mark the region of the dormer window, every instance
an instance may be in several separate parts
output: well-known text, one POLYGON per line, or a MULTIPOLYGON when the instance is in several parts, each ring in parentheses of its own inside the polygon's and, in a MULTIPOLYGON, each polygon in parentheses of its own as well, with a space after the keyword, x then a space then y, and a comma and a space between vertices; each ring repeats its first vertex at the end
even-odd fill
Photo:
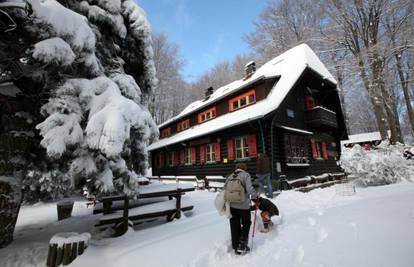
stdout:
POLYGON ((170 128, 166 128, 162 130, 161 131, 161 138, 165 138, 171 135, 171 128, 169 127, 170 128))
POLYGON ((216 107, 213 107, 198 114, 198 122, 201 123, 207 121, 216 117, 216 107))
POLYGON ((251 90, 246 93, 236 97, 229 100, 229 111, 233 111, 244 107, 255 103, 256 101, 255 89, 254 89, 252 90, 251 90))
POLYGON ((190 126, 190 119, 185 119, 187 120, 182 121, 177 124, 177 132, 178 132, 188 129, 190 126))

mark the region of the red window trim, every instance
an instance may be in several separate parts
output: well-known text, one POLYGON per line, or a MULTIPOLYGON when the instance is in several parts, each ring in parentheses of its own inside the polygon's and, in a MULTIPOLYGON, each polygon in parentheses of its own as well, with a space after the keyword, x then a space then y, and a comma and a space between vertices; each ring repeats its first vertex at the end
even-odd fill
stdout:
POLYGON ((204 145, 200 145, 200 164, 204 164, 205 162, 205 149, 204 145))
POLYGON ((227 140, 227 156, 228 160, 234 160, 234 142, 232 138, 228 139, 227 140))
POLYGON ((318 154, 316 144, 316 142, 314 138, 311 138, 310 141, 311 145, 312 157, 314 160, 318 158, 318 154))
POLYGON ((230 112, 233 111, 237 110, 256 103, 256 89, 253 89, 241 95, 237 96, 233 98, 228 101, 228 109, 230 112), (232 103, 237 100, 237 101, 243 98, 252 94, 253 93, 254 98, 253 103, 249 103, 242 107, 234 108, 233 107, 232 103))
POLYGON ((211 107, 213 108, 210 108, 199 113, 198 114, 197 119, 198 117, 198 123, 202 123, 206 121, 210 120, 216 117, 217 115, 216 107, 211 107), (212 112, 212 117, 210 119, 202 120, 202 115, 212 112))
POLYGON ((190 119, 186 119, 182 121, 181 120, 178 124, 177 122, 177 132, 178 132, 188 129, 190 126, 190 119), (183 128, 183 124, 187 124, 187 127, 185 128, 183 128))
POLYGON ((191 163, 192 165, 196 164, 196 149, 195 147, 191 147, 190 149, 191 157, 190 155, 191 159, 191 163))
POLYGON ((171 135, 171 129, 169 126, 168 128, 162 129, 161 132, 161 138, 163 138, 167 137, 171 135))
POLYGON ((322 156, 324 160, 327 160, 328 158, 327 144, 324 142, 322 142, 322 156))
POLYGON ((221 161, 220 144, 221 143, 215 143, 214 146, 215 156, 215 160, 216 162, 220 162, 221 161))
POLYGON ((180 152, 180 164, 184 165, 185 163, 185 149, 182 149, 180 152))
POLYGON ((247 136, 247 140, 249 152, 248 155, 251 158, 256 158, 257 156, 257 141, 256 136, 255 134, 251 134, 247 136))

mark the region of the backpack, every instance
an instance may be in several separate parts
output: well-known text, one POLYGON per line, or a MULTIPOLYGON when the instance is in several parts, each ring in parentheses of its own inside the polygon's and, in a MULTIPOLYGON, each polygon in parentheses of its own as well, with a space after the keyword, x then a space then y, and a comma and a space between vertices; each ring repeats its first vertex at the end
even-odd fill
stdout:
POLYGON ((239 173, 241 172, 234 172, 231 177, 227 180, 224 190, 225 188, 225 193, 224 197, 225 201, 227 201, 231 203, 239 203, 243 202, 246 198, 246 191, 244 186, 240 178, 239 177, 239 173))

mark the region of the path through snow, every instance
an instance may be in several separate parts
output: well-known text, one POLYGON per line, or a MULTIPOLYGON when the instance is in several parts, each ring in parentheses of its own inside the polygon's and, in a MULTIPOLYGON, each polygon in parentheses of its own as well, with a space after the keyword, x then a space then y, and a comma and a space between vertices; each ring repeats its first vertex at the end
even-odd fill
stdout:
MULTIPOLYGON (((230 248, 230 238, 228 221, 223 217, 219 217, 214 208, 213 202, 215 194, 211 192, 198 191, 187 194, 193 199, 195 208, 191 216, 168 223, 155 222, 138 226, 136 230, 118 238, 93 241, 86 253, 77 259, 71 266, 128 266, 135 265, 156 267, 173 266, 193 267, 226 266, 267 266, 290 267, 300 266, 325 267, 332 266, 373 267, 381 266, 410 267, 414 266, 414 255, 412 247, 414 236, 414 184, 406 183, 395 185, 358 189, 356 195, 351 197, 337 196, 334 188, 318 189, 305 194, 297 192, 284 192, 274 200, 283 214, 283 222, 276 222, 272 231, 268 233, 256 232, 252 253, 244 256, 235 255, 230 248)), ((90 226, 95 218, 85 211, 69 221, 56 223, 50 214, 56 210, 41 205, 33 208, 23 208, 15 237, 16 241, 10 246, 0 250, 0 266, 26 266, 30 260, 32 264, 42 266, 44 262, 48 237, 56 231, 78 231, 90 226), (36 212, 45 216, 35 217, 36 212), (24 254, 17 257, 17 251, 24 254)))

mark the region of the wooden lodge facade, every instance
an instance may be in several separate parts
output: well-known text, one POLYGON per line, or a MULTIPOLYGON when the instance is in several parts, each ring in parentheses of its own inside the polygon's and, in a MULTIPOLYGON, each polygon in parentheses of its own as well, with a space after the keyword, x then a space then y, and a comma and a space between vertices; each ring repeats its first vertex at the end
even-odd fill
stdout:
POLYGON ((266 152, 271 161, 273 179, 277 179, 283 175, 290 179, 326 173, 338 173, 343 171, 338 163, 341 152, 340 141, 348 138, 335 79, 308 46, 304 44, 291 49, 267 63, 256 71, 253 63, 246 65, 247 74, 243 79, 222 87, 213 92, 211 88, 207 91, 205 100, 195 102, 187 107, 177 116, 160 125, 160 139, 149 146, 153 176, 226 176, 232 171, 236 162, 245 162, 252 176, 256 173, 256 160, 258 153, 266 152))

